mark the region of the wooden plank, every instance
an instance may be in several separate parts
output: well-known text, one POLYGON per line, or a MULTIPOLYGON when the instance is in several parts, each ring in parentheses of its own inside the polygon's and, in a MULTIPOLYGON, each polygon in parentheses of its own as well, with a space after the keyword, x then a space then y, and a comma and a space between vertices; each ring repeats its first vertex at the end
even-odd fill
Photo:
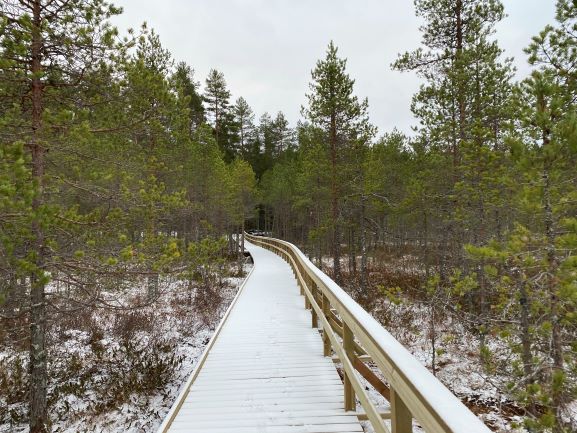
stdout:
POLYGON ((259 390, 252 392, 248 391, 228 394, 222 393, 193 392, 189 393, 189 398, 184 402, 199 401, 216 401, 220 402, 229 401, 249 402, 260 401, 264 403, 282 401, 290 401, 294 399, 309 399, 314 398, 319 401, 327 399, 331 401, 338 401, 342 400, 342 396, 335 393, 336 388, 318 389, 311 388, 303 391, 299 389, 290 392, 286 392, 275 390, 263 391, 259 390))
MULTIPOLYGON (((323 343, 323 355, 326 357, 331 356, 332 350, 330 339, 327 334, 327 332, 330 332, 330 329, 322 327, 323 331, 322 337, 323 343)), ((330 316, 330 303, 328 298, 323 294, 321 294, 321 301, 322 313, 325 319, 330 316)))
POLYGON ((331 415, 325 416, 302 416, 298 418, 292 417, 284 417, 279 414, 274 414, 274 416, 263 417, 259 418, 240 418, 236 417, 233 419, 224 420, 219 417, 210 419, 200 420, 193 418, 175 421, 174 425, 183 424, 194 423, 195 428, 209 428, 218 427, 222 428, 259 426, 259 427, 282 426, 299 424, 303 425, 354 424, 358 422, 358 417, 352 416, 331 415))
MULTIPOLYGON (((363 432, 362 428, 358 422, 355 423, 345 424, 306 425, 267 426, 266 427, 266 433, 340 433, 363 432)), ((198 433, 223 433, 222 427, 212 427, 208 428, 204 427, 197 428, 193 424, 185 426, 181 426, 181 424, 175 424, 171 431, 177 432, 198 433)), ((226 428, 226 433, 255 433, 255 428, 262 426, 256 425, 249 427, 234 427, 226 428)))
POLYGON ((179 412, 180 408, 190 389, 190 388, 200 372, 204 363, 206 360, 211 349, 215 343, 227 320, 230 316, 234 308, 241 296, 246 285, 249 280, 251 275, 255 268, 253 267, 239 289, 237 294, 226 311, 221 322, 215 331, 209 343, 206 347, 196 367, 187 381, 165 419, 157 431, 163 433, 168 431, 172 422, 179 412))
POLYGON ((254 369, 242 368, 236 368, 232 365, 230 369, 224 369, 220 368, 216 369, 208 369, 203 378, 209 378, 213 377, 217 379, 221 379, 231 377, 234 379, 240 379, 256 377, 277 377, 300 376, 305 376, 316 375, 324 373, 330 374, 334 369, 334 365, 297 365, 275 368, 264 365, 260 365, 254 369))
POLYGON ((362 360, 357 357, 355 357, 353 364, 355 368, 375 389, 378 392, 390 402, 390 388, 383 382, 381 380, 362 360))
POLYGON ((259 410, 276 409, 280 409, 292 407, 302 407, 313 402, 317 405, 321 406, 325 403, 328 405, 338 404, 343 405, 343 397, 339 395, 332 395, 328 396, 315 396, 309 399, 287 397, 280 399, 267 399, 258 397, 251 399, 224 400, 216 399, 207 399, 200 397, 196 397, 189 396, 183 403, 182 408, 204 409, 205 408, 216 408, 223 409, 232 407, 254 409, 259 410))
POLYGON ((239 416, 239 412, 223 412, 216 416, 212 413, 208 412, 200 414, 191 412, 187 413, 185 417, 179 418, 180 420, 185 419, 189 421, 193 420, 197 422, 218 422, 218 420, 234 421, 247 420, 288 420, 292 423, 308 419, 319 419, 320 422, 327 418, 349 419, 362 417, 362 414, 357 412, 351 413, 346 413, 339 408, 335 409, 314 410, 310 408, 302 410, 291 410, 281 409, 280 411, 268 412, 259 411, 257 412, 244 412, 239 416))
POLYGON ((325 377, 320 377, 313 381, 308 378, 301 378, 303 379, 293 378, 265 379, 256 379, 233 383, 229 381, 207 382, 203 383, 195 382, 195 387, 189 392, 200 391, 204 392, 212 390, 216 391, 225 390, 232 392, 236 392, 249 389, 252 390, 261 390, 275 388, 285 388, 289 387, 292 389, 314 387, 325 387, 340 386, 342 390, 342 382, 339 376, 335 375, 336 377, 327 378, 325 377))
MULTIPOLYGON (((209 408, 197 408, 191 407, 181 411, 175 421, 183 417, 195 417, 193 418, 210 417, 233 416, 239 419, 245 416, 266 413, 272 416, 275 414, 293 413, 297 416, 302 416, 308 414, 311 410, 311 404, 302 403, 295 405, 288 405, 281 407, 271 407, 264 408, 256 406, 252 407, 244 407, 238 406, 229 408, 225 411, 220 408, 215 407, 209 408)), ((333 403, 325 403, 315 406, 320 411, 318 407, 322 407, 322 411, 341 411, 342 415, 347 413, 342 410, 342 402, 337 404, 333 403)))

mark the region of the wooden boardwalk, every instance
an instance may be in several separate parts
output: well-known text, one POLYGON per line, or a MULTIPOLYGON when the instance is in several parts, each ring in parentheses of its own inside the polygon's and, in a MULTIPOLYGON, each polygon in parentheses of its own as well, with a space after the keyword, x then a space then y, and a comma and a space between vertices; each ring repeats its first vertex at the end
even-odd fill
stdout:
POLYGON ((172 410, 171 420, 163 424, 168 432, 237 433, 343 433, 363 431, 354 413, 344 411, 343 384, 330 357, 324 357, 322 340, 317 329, 311 328, 311 313, 304 308, 304 301, 289 265, 274 253, 247 242, 246 247, 254 258, 255 266, 224 322, 198 373, 188 385, 188 393, 179 406, 172 410))

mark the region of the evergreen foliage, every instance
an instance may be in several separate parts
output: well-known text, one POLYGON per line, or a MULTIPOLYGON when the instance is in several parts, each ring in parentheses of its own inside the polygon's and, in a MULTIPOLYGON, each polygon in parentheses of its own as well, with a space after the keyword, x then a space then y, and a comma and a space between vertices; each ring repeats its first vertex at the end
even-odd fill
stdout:
POLYGON ((577 3, 573 0, 557 0, 556 21, 529 41, 526 51, 533 72, 521 82, 514 82, 514 69, 499 45, 494 28, 506 14, 500 0, 414 0, 416 14, 423 21, 421 47, 398 56, 392 69, 417 74, 423 81, 410 106, 418 123, 410 137, 394 129, 377 138, 368 116, 368 101, 354 95, 355 80, 347 73, 347 61, 332 41, 313 69, 301 121, 293 128, 284 114, 255 113, 242 96, 233 103, 223 72, 211 69, 202 91, 191 66, 174 60, 155 32, 144 27, 122 38, 108 20, 122 11, 103 0, 4 0, 0 6, 0 320, 23 320, 29 351, 29 422, 31 433, 51 431, 47 336, 57 318, 86 309, 110 308, 113 294, 138 289, 143 305, 153 305, 167 288, 161 283, 172 275, 201 290, 194 306, 199 312, 220 295, 215 288, 228 258, 242 274, 242 246, 244 229, 259 229, 295 243, 369 309, 380 300, 424 304, 433 352, 432 372, 438 372, 435 322, 445 316, 475 336, 477 364, 489 378, 498 373, 509 382, 501 391, 523 411, 523 424, 530 432, 573 432, 577 422, 569 417, 577 399, 577 112, 577 3), (399 277, 385 266, 392 257, 411 262, 414 270, 399 277), (495 346, 507 348, 501 359, 492 351, 495 346))
MULTIPOLYGON (((157 34, 145 28, 122 39, 107 20, 121 11, 102 0, 77 1, 61 0, 47 2, 38 0, 28 2, 8 1, 0 5, 0 126, 0 255, 2 320, 24 319, 29 325, 29 421, 31 433, 50 431, 50 403, 47 398, 49 353, 47 337, 57 318, 85 309, 109 308, 116 293, 141 288, 143 305, 149 305, 162 295, 165 276, 181 274, 183 260, 190 260, 192 246, 206 238, 218 239, 214 252, 222 258, 227 255, 220 239, 238 231, 249 216, 255 186, 253 170, 245 163, 227 165, 216 141, 227 132, 214 137, 204 122, 204 111, 190 67, 180 62, 175 68, 170 53, 163 47, 157 34)), ((198 269, 209 265, 215 256, 204 256, 192 264, 198 269)), ((221 122, 221 106, 219 102, 217 122, 221 122)))

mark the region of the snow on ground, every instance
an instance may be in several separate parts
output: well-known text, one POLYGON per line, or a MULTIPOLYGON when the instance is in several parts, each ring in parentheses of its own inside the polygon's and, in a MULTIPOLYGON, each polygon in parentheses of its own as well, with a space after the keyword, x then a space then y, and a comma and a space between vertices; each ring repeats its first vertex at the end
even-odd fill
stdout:
POLYGON ((428 402, 446 422, 450 428, 456 431, 463 431, 466 427, 472 432, 485 430, 470 412, 464 409, 456 397, 439 384, 438 380, 414 358, 398 340, 382 327, 380 323, 357 303, 340 287, 330 278, 315 267, 306 257, 303 253, 299 251, 301 260, 309 267, 339 301, 341 305, 353 315, 377 344, 386 351, 391 360, 406 377, 410 377, 413 384, 428 402))
MULTIPOLYGON (((155 321, 155 336, 174 342, 175 367, 168 382, 160 389, 148 394, 134 393, 123 403, 101 411, 96 416, 91 413, 99 397, 97 386, 99 378, 93 378, 92 388, 80 396, 73 391, 61 390, 57 405, 53 406, 53 431, 60 433, 90 432, 109 433, 121 431, 133 433, 156 431, 191 372, 243 279, 229 278, 229 283, 222 291, 223 300, 217 311, 209 317, 191 314, 191 309, 187 307, 186 290, 177 282, 170 288, 175 294, 164 297, 151 311, 160 319, 155 321)), ((436 376, 494 431, 501 433, 525 433, 525 429, 514 427, 522 423, 522 412, 504 392, 508 380, 501 366, 507 362, 507 348, 495 339, 487 340, 495 361, 492 370, 486 372, 479 361, 478 340, 459 323, 447 317, 436 324, 436 376)), ((383 296, 370 312, 399 342, 427 368, 432 369, 432 352, 430 336, 428 307, 415 302, 395 303, 383 296)), ((93 347, 100 347, 107 353, 119 347, 118 339, 106 333, 95 342, 89 331, 71 328, 61 335, 64 349, 59 349, 68 358, 75 357, 88 363, 93 347)), ((15 412, 22 408, 22 403, 8 403, 0 394, 0 433, 25 433, 28 429, 22 424, 2 423, 2 405, 15 412)), ((384 410, 389 407, 387 401, 367 384, 369 395, 384 410)), ((6 360, 18 356, 13 350, 0 350, 0 369, 6 360)), ((146 346, 149 334, 136 331, 135 338, 146 346)), ((70 366, 70 360, 58 356, 55 362, 61 362, 60 371, 70 366)), ((96 319, 104 329, 111 316, 104 314, 96 319)), ((66 386, 73 388, 75 378, 66 376, 66 386)), ((366 433, 373 432, 368 422, 363 422, 366 433)), ((572 402, 571 411, 577 414, 577 402, 572 402)), ((24 369, 27 361, 23 352, 22 363, 24 369)), ((420 433, 420 428, 415 421, 415 432, 420 433)), ((128 290, 126 297, 135 295, 128 290)), ((412 258, 407 259, 409 267, 412 258)), ((103 373, 98 369, 96 375, 103 373)), ((330 260, 324 260, 328 266, 330 260)), ((103 376, 102 383, 107 383, 103 376)))
MULTIPOLYGON (((501 433, 527 433, 525 429, 518 426, 523 424, 523 412, 506 393, 507 384, 510 379, 507 375, 510 351, 505 342, 501 341, 497 338, 489 338, 486 343, 492 356, 492 364, 485 370, 480 361, 478 338, 463 327, 462 323, 453 320, 448 316, 442 319, 437 318, 435 326, 436 342, 436 377, 492 430, 501 433)), ((399 292, 396 300, 392 300, 383 295, 374 303, 370 314, 388 330, 418 361, 432 372, 432 351, 429 307, 414 300, 402 299, 399 292)), ((414 256, 404 255, 387 264, 381 271, 398 272, 414 275, 421 273, 414 256)), ((372 400, 385 410, 389 407, 387 401, 368 384, 366 388, 372 400)), ((333 262, 331 257, 323 257, 322 262, 325 268, 330 270, 333 262)), ((319 274, 320 278, 339 292, 339 288, 326 276, 319 274)), ((373 429, 368 422, 361 422, 366 433, 372 433, 373 429)), ((343 258, 340 266, 346 271, 349 263, 343 258)), ((415 420, 414 431, 421 432, 419 424, 415 420)), ((383 379, 379 371, 373 366, 373 371, 383 379)))
MULTIPOLYGON (((61 333, 61 346, 57 352, 66 356, 54 356, 51 370, 59 376, 51 379, 50 392, 55 392, 54 385, 60 386, 56 404, 51 405, 52 432, 59 433, 95 432, 101 433, 124 432, 155 432, 161 423, 193 369, 244 278, 229 278, 219 292, 222 298, 212 315, 195 314, 194 308, 188 305, 189 296, 184 284, 177 282, 171 285, 170 290, 152 306, 139 311, 147 319, 141 324, 142 317, 138 315, 116 324, 113 312, 105 312, 91 316, 103 331, 95 342, 94 335, 85 330, 67 329, 61 333), (134 392, 115 405, 115 396, 110 396, 107 406, 100 406, 103 393, 98 384, 110 384, 110 378, 105 377, 107 373, 123 375, 128 364, 122 358, 128 350, 139 367, 152 368, 151 375, 169 378, 152 392, 134 392), (129 341, 123 341, 117 332, 129 332, 129 341), (112 364, 106 368, 99 365, 89 365, 96 361, 112 364), (152 325, 152 329, 138 330, 143 326, 152 325), (150 355, 168 350, 154 358, 150 355), (78 369, 70 373, 71 366, 78 369), (95 351, 102 354, 95 356, 95 351)), ((4 406, 6 410, 0 410, 0 433, 26 433, 28 429, 25 423, 9 422, 9 411, 25 413, 26 405, 22 400, 9 403, 0 391, 0 407, 4 406)), ((24 365, 28 362, 25 350, 18 353, 10 349, 0 350, 0 363, 19 357, 24 365)), ((148 385, 140 374, 131 384, 136 390, 148 385)), ((245 265, 245 272, 249 273, 251 265, 245 265)), ((129 291, 125 296, 132 296, 134 291, 129 291)))
MULTIPOLYGON (((459 324, 447 319, 436 325, 437 340, 436 345, 436 377, 487 425, 491 430, 501 433, 525 433, 526 429, 514 427, 522 423, 521 410, 503 391, 506 387, 507 377, 498 370, 484 371, 479 360, 478 340, 459 324)), ((377 318, 387 315, 387 328, 396 339, 422 364, 432 371, 432 352, 427 307, 416 303, 394 305, 384 298, 371 313, 377 318), (408 322, 411 326, 405 326, 408 322)), ((505 356, 505 347, 500 345, 494 340, 488 340, 490 350, 496 359, 505 356)), ((385 405, 385 399, 368 385, 372 400, 385 405)), ((373 431, 367 423, 363 423, 366 433, 373 431)), ((415 431, 419 432, 419 424, 415 422, 415 431)), ((382 378, 379 372, 373 367, 374 372, 382 378)))

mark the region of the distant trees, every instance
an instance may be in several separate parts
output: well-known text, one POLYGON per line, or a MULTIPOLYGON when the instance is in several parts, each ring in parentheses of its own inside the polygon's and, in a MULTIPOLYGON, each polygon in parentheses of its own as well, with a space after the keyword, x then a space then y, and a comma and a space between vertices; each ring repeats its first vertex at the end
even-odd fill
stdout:
POLYGON ((230 162, 234 159, 237 149, 235 149, 235 142, 231 135, 234 133, 232 119, 233 114, 230 108, 230 94, 223 73, 216 70, 212 69, 206 79, 205 91, 203 98, 206 105, 206 111, 208 115, 208 119, 214 129, 215 139, 224 155, 225 161, 230 162))
POLYGON ((189 114, 191 125, 191 132, 193 131, 206 121, 204 107, 202 103, 202 97, 199 93, 200 83, 195 81, 194 80, 194 70, 184 62, 179 62, 171 78, 174 87, 180 92, 182 96, 189 98, 188 105, 189 114))
POLYGON ((238 142, 238 152, 243 159, 247 160, 250 158, 252 145, 256 137, 256 131, 254 123, 255 116, 253 111, 243 97, 239 97, 236 102, 233 108, 234 121, 236 127, 238 142))

